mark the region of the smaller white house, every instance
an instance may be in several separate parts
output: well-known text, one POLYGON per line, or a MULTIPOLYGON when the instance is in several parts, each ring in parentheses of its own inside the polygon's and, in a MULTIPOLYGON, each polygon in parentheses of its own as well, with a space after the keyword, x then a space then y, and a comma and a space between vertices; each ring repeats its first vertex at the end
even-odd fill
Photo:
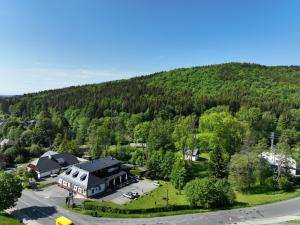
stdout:
POLYGON ((0 146, 2 147, 6 147, 14 145, 16 143, 12 140, 7 138, 5 139, 4 139, 0 142, 0 146))
POLYGON ((195 150, 187 150, 185 153, 185 160, 189 160, 193 161, 193 162, 198 160, 198 149, 193 149, 195 150))
MULTIPOLYGON (((282 162, 284 158, 284 156, 283 155, 275 154, 271 152, 263 152, 262 154, 261 152, 261 157, 267 160, 270 165, 274 166, 278 166, 280 162, 282 162)), ((296 174, 297 169, 296 164, 296 160, 294 160, 294 159, 290 157, 288 158, 287 159, 290 170, 290 173, 294 176, 298 176, 297 172, 296 174)))

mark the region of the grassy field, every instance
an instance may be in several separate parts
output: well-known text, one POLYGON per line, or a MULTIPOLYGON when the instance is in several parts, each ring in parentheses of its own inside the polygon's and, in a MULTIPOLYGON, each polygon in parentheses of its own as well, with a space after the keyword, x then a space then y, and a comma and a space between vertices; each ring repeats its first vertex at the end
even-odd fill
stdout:
POLYGON ((5 213, 1 212, 0 213, 0 225, 21 225, 24 223, 21 223, 17 220, 13 218, 9 215, 5 213))
MULTIPOLYGON (((164 212, 155 212, 134 214, 116 213, 105 213, 101 212, 96 215, 105 217, 126 218, 144 218, 151 217, 166 216, 184 214, 193 213, 206 212, 209 210, 199 209, 189 209, 189 204, 187 201, 183 192, 180 194, 172 185, 165 182, 161 182, 162 185, 158 188, 144 195, 139 198, 121 206, 110 202, 93 202, 93 204, 98 205, 111 207, 116 209, 133 210, 145 210, 155 208, 165 207, 167 203, 166 198, 168 191, 168 197, 169 199, 168 204, 174 206, 181 206, 187 209, 164 212)), ((84 210, 81 206, 77 206, 74 210, 82 213, 89 214, 93 214, 93 212, 89 210, 84 210)))
MULTIPOLYGON (((168 204, 172 206, 182 206, 182 210, 177 210, 165 212, 143 212, 135 214, 129 213, 97 212, 97 216, 109 217, 122 218, 142 218, 162 216, 168 216, 173 215, 195 213, 206 212, 210 210, 199 209, 195 209, 189 208, 189 204, 186 199, 183 190, 181 194, 170 184, 162 181, 162 186, 149 193, 148 193, 143 196, 126 204, 122 205, 118 205, 110 202, 98 202, 96 201, 88 203, 97 206, 105 206, 110 207, 115 209, 132 210, 139 210, 143 211, 148 209, 159 208, 166 206, 167 202, 166 203, 167 189, 168 191, 169 200, 168 204)), ((272 203, 289 199, 300 196, 300 189, 295 190, 297 191, 291 192, 286 192, 280 191, 272 192, 261 194, 245 194, 237 193, 237 203, 233 208, 245 207, 249 207, 259 205, 272 203)), ((74 211, 95 216, 94 211, 90 210, 86 210, 81 206, 77 206, 74 211)))
POLYGON ((290 221, 287 222, 292 224, 290 225, 295 224, 300 224, 300 220, 292 220, 290 221))
POLYGON ((300 189, 298 189, 293 192, 276 191, 272 192, 265 193, 261 194, 245 194, 237 193, 237 201, 248 207, 253 206, 259 205, 268 204, 285 200, 293 198, 298 197, 300 196, 300 189))

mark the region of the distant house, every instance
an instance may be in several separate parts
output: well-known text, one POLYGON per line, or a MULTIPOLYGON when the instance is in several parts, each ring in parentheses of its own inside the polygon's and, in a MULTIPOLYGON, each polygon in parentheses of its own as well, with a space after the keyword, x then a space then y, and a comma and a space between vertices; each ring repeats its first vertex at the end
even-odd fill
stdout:
POLYGON ((0 146, 3 148, 3 147, 7 147, 11 146, 15 144, 15 141, 14 141, 10 139, 6 138, 4 139, 0 142, 0 146))
POLYGON ((50 174, 55 174, 59 173, 61 169, 66 168, 75 164, 79 163, 79 161, 76 156, 73 155, 69 153, 58 153, 53 151, 49 151, 45 153, 40 157, 40 158, 30 163, 27 167, 30 169, 34 170, 37 174, 39 179, 45 177, 52 175, 50 174))
POLYGON ((198 159, 198 149, 193 149, 195 150, 187 150, 185 154, 185 160, 197 161, 198 159))
POLYGON ((131 143, 129 144, 131 147, 142 148, 146 148, 147 146, 147 144, 145 143, 131 143))
POLYGON ((105 192, 109 188, 113 188, 127 180, 127 173, 121 169, 121 164, 122 162, 109 156, 108 157, 100 158, 99 159, 81 163, 74 165, 59 175, 58 180, 58 185, 64 188, 84 196, 89 197, 105 192))
MULTIPOLYGON (((271 152, 263 152, 262 154, 261 152, 261 157, 267 160, 267 161, 271 166, 278 167, 279 164, 282 160, 284 156, 283 155, 275 154, 271 152)), ((287 157, 287 162, 289 166, 290 172, 293 176, 299 176, 300 174, 300 172, 298 168, 297 170, 296 164, 296 160, 292 159, 294 158, 289 157, 288 159, 287 157)))

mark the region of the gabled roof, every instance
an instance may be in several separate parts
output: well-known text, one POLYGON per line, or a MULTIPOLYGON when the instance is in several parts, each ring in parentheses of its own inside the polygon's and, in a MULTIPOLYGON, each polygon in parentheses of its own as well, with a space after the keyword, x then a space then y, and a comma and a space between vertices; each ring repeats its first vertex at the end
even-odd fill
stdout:
POLYGON ((51 150, 46 152, 40 157, 44 157, 52 155, 59 154, 56 152, 51 150))
POLYGON ((43 156, 37 160, 36 160, 29 164, 35 166, 34 168, 41 173, 46 172, 53 170, 58 169, 79 163, 79 162, 75 156, 69 153, 59 153, 61 154, 56 154, 52 155, 50 154, 47 156, 43 156))
POLYGON ((96 171, 99 170, 109 167, 114 166, 122 163, 118 160, 113 158, 113 157, 108 156, 108 157, 101 158, 99 159, 86 162, 80 163, 76 165, 75 166, 79 168, 87 171, 91 173, 96 171))

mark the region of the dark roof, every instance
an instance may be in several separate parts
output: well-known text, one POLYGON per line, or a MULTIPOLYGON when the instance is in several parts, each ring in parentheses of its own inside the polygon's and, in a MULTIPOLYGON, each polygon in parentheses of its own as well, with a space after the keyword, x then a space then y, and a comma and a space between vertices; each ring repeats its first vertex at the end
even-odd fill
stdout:
POLYGON ((105 168, 117 165, 121 163, 121 161, 120 161, 109 156, 108 157, 100 158, 99 159, 86 162, 80 163, 75 166, 81 169, 85 170, 91 173, 105 168))
POLYGON ((41 157, 38 161, 36 165, 36 170, 40 172, 41 173, 47 172, 52 170, 61 168, 61 166, 55 161, 48 158, 50 157, 41 157))
POLYGON ((79 163, 79 162, 76 156, 73 155, 69 153, 62 153, 58 154, 52 155, 52 158, 59 163, 60 163, 64 166, 75 165, 73 164, 79 163))
POLYGON ((50 156, 52 157, 45 156, 47 157, 41 157, 38 161, 36 167, 38 172, 39 171, 40 173, 47 172, 53 170, 58 169, 79 163, 78 159, 73 155, 69 153, 60 153, 62 154, 57 154, 50 156))

